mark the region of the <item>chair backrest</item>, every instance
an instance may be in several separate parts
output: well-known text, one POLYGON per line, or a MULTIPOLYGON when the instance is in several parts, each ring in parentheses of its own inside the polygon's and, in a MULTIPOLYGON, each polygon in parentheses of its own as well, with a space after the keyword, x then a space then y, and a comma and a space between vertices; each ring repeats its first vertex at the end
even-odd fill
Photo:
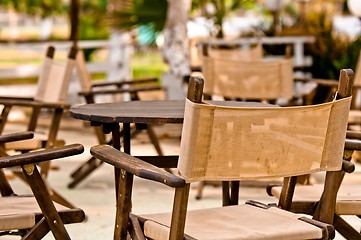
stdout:
POLYGON ((79 50, 77 53, 76 58, 76 69, 80 83, 82 91, 87 92, 91 91, 92 85, 92 79, 90 74, 86 66, 86 63, 83 51, 79 50))
POLYGON ((49 47, 46 54, 38 80, 37 91, 34 99, 41 102, 58 103, 67 102, 68 93, 69 87, 73 72, 73 68, 75 65, 76 48, 71 48, 66 61, 62 62, 53 59, 54 54, 55 50, 54 47, 49 47))
POLYGON ((207 180, 236 180, 258 178, 295 176, 323 170, 336 171, 341 169, 344 142, 345 138, 351 97, 311 106, 287 107, 231 107, 217 106, 205 103, 194 103, 187 98, 181 143, 181 148, 178 166, 179 173, 189 182, 207 180))
POLYGON ((285 59, 264 61, 260 60, 250 61, 239 60, 222 57, 214 57, 210 56, 203 56, 202 72, 205 79, 205 84, 204 93, 208 95, 218 95, 231 98, 258 99, 269 100, 281 98, 291 98, 294 94, 294 86, 293 82, 294 78, 293 71, 293 64, 291 59, 285 59))
POLYGON ((247 47, 249 48, 239 48, 241 47, 227 49, 219 48, 210 48, 209 51, 209 56, 216 58, 223 58, 235 60, 250 61, 258 61, 262 60, 263 56, 263 51, 262 44, 256 44, 258 45, 247 47))

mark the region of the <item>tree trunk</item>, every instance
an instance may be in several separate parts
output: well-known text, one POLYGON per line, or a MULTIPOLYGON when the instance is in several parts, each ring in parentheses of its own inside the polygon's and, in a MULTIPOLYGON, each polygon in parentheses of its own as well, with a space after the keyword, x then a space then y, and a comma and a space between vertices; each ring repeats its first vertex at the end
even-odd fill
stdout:
POLYGON ((164 33, 164 43, 162 53, 165 62, 169 65, 170 71, 164 75, 164 83, 168 89, 168 94, 170 99, 184 98, 185 94, 181 96, 174 96, 173 94, 182 92, 181 85, 182 87, 183 76, 190 74, 189 51, 189 46, 187 34, 187 24, 191 2, 190 0, 169 0, 167 18, 164 33))
POLYGON ((77 46, 77 42, 79 37, 78 29, 79 25, 79 14, 80 4, 80 0, 71 0, 69 16, 70 18, 70 32, 69 41, 70 39, 73 43, 73 46, 77 46))

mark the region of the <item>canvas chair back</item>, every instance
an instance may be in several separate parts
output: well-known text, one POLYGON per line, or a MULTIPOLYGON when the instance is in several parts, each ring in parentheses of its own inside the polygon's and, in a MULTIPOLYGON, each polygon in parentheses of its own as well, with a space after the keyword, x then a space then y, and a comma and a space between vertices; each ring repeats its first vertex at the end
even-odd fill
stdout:
POLYGON ((37 90, 34 99, 38 101, 44 102, 55 103, 63 103, 67 102, 68 95, 68 91, 73 72, 73 68, 75 65, 75 49, 71 50, 66 61, 62 62, 53 59, 55 49, 53 47, 49 47, 41 69, 38 81, 37 90))
POLYGON ((187 99, 186 104, 178 168, 179 174, 189 182, 208 180, 218 180, 218 181, 302 175, 322 170, 336 171, 341 169, 344 143, 351 97, 318 105, 293 107, 231 107, 217 106, 205 103, 195 103, 187 99))
POLYGON ((293 64, 291 59, 286 59, 267 61, 258 60, 254 61, 248 61, 231 59, 223 57, 221 58, 215 57, 209 56, 203 56, 202 72, 205 79, 204 93, 208 95, 218 95, 233 98, 258 99, 267 100, 282 98, 290 98, 294 95, 293 70, 293 64))
POLYGON ((80 84, 82 91, 87 92, 91 91, 92 86, 91 81, 92 81, 91 76, 86 66, 86 63, 83 51, 78 51, 76 57, 76 70, 79 78, 80 84))
POLYGON ((248 48, 234 48, 230 49, 214 48, 210 48, 209 51, 209 56, 216 58, 224 58, 233 60, 252 61, 258 61, 262 60, 263 56, 263 49, 261 44, 257 44, 256 46, 251 46, 248 48))

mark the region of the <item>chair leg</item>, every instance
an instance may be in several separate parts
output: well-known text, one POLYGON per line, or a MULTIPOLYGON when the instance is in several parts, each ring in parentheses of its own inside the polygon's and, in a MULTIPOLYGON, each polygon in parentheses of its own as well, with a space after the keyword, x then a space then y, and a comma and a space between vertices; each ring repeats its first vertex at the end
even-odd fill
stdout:
MULTIPOLYGON (((62 196, 52 188, 46 184, 44 181, 45 186, 46 186, 50 193, 50 197, 53 201, 58 203, 69 208, 76 208, 76 207, 62 196)), ((13 172, 16 176, 27 184, 29 184, 27 179, 23 173, 14 171, 13 172)), ((45 181, 47 180, 42 180, 45 181)))
POLYGON ((45 219, 46 218, 42 218, 32 229, 28 231, 28 232, 24 237, 23 235, 22 240, 36 240, 41 239, 46 235, 47 235, 50 230, 50 228, 45 219))
POLYGON ((160 147, 159 141, 152 127, 153 126, 148 125, 147 130, 148 135, 157 152, 159 156, 163 156, 163 153, 160 147))
POLYGON ((199 181, 198 187, 198 191, 196 197, 197 200, 200 200, 202 198, 203 192, 205 185, 205 181, 201 181, 200 183, 199 181))
POLYGON ((68 184, 68 188, 74 188, 89 175, 96 169, 100 166, 101 166, 103 162, 93 157, 91 157, 87 162, 83 164, 71 174, 71 177, 74 179, 68 184))
POLYGON ((336 230, 337 231, 344 237, 347 239, 352 240, 361 240, 361 234, 350 225, 343 219, 338 215, 336 213, 334 216, 334 220, 333 224, 336 230))
POLYGON ((114 231, 114 239, 126 239, 127 235, 129 215, 131 211, 131 200, 133 180, 133 175, 122 170, 119 177, 118 185, 116 185, 117 190, 118 188, 116 199, 116 219, 114 231))
POLYGON ((40 208, 46 219, 47 223, 53 234, 56 239, 66 240, 70 238, 66 230, 62 220, 59 215, 51 199, 49 192, 44 189, 48 189, 43 180, 35 165, 33 164, 22 166, 23 171, 30 185, 34 195, 38 203, 40 208))
POLYGON ((130 221, 129 233, 130 233, 132 239, 137 240, 145 240, 144 234, 138 219, 137 217, 131 214, 130 215, 129 217, 130 221))

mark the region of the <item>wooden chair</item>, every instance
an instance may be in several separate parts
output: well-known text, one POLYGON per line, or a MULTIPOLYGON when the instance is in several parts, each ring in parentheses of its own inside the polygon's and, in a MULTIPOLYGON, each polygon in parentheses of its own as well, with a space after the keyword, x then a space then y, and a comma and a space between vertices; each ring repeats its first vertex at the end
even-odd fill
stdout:
MULTIPOLYGON (((38 80, 36 93, 34 97, 22 97, 0 96, 0 104, 4 107, 1 113, 2 122, 0 125, 0 134, 6 133, 6 128, 9 112, 16 107, 26 110, 30 109, 30 115, 27 126, 27 131, 35 132, 35 138, 26 140, 8 143, 5 144, 5 148, 0 152, 1 156, 6 156, 9 150, 14 150, 26 152, 43 148, 48 149, 65 144, 64 140, 58 139, 57 136, 63 114, 70 106, 67 102, 67 97, 69 85, 73 72, 73 68, 75 65, 76 49, 71 47, 66 61, 62 62, 53 59, 55 50, 51 45, 47 50, 46 54, 38 80), (38 131, 42 126, 38 123, 43 114, 52 114, 50 121, 50 125, 38 131)), ((72 208, 76 208, 72 204, 54 190, 51 193, 52 200, 72 208)), ((44 161, 40 163, 41 174, 46 180, 50 167, 50 161, 44 161)), ((27 181, 21 171, 14 170, 13 172, 24 181, 27 181)))
MULTIPOLYGON (((79 144, 70 145, 16 155, 3 157, 0 158, 0 192, 2 196, 0 199, 0 235, 20 235, 24 239, 42 239, 50 230, 56 240, 71 239, 63 224, 80 223, 86 218, 84 212, 78 208, 70 209, 55 203, 51 200, 48 185, 44 183, 36 165, 41 162, 75 155, 83 152, 83 146, 79 144), (18 195, 14 192, 5 175, 3 168, 11 168, 21 166, 23 172, 33 192, 33 196, 27 195, 18 195)), ((17 133, 0 136, 0 146, 4 147, 4 143, 33 138, 33 132, 26 132, 24 133, 17 133)))
MULTIPOLYGON (((36 149, 45 148, 49 149, 55 146, 59 146, 64 145, 64 141, 57 139, 57 135, 59 128, 61 119, 64 111, 71 107, 67 103, 67 97, 69 85, 72 75, 73 68, 75 63, 75 55, 76 51, 73 47, 69 53, 67 60, 63 62, 60 62, 53 59, 55 50, 52 46, 48 47, 41 71, 38 80, 36 93, 34 97, 22 97, 0 96, 0 105, 4 106, 1 115, 3 121, 0 125, 0 133, 5 132, 9 113, 15 107, 19 107, 24 109, 30 109, 31 113, 26 130, 36 132, 35 137, 33 139, 6 144, 6 149, 8 150, 12 149, 22 151, 28 151, 36 149), (51 122, 45 134, 41 134, 37 130, 40 128, 38 123, 39 119, 44 112, 48 114, 52 112, 51 122)), ((47 176, 48 172, 49 166, 44 164, 41 170, 43 176, 47 176)))
POLYGON ((274 101, 280 98, 292 99, 294 95, 293 66, 291 59, 286 59, 265 61, 260 58, 257 53, 255 58, 239 57, 234 54, 234 50, 215 50, 209 51, 207 47, 203 47, 203 54, 202 74, 206 80, 205 83, 204 94, 209 98, 215 95, 223 97, 227 99, 261 100, 268 101, 274 101))
MULTIPOLYGON (((79 94, 85 98, 87 104, 91 104, 97 102, 95 97, 102 96, 111 96, 115 102, 116 100, 115 96, 122 94, 129 94, 131 102, 141 100, 140 95, 146 92, 162 90, 162 87, 158 85, 157 78, 148 78, 118 81, 98 81, 96 82, 92 81, 90 74, 86 67, 85 59, 82 51, 78 51, 76 59, 76 67, 82 90, 79 94)), ((88 161, 83 164, 71 174, 72 180, 68 185, 69 188, 74 188, 91 173, 103 163, 92 156, 88 161)), ((146 130, 149 137, 153 145, 159 156, 163 155, 158 139, 154 131, 152 126, 148 125, 146 126, 140 125, 136 125, 132 133, 133 138, 143 130, 146 130)), ((110 144, 110 140, 107 139, 101 126, 93 126, 98 140, 99 144, 110 144)))
MULTIPOLYGON (((343 147, 346 133, 348 115, 351 98, 347 97, 352 84, 352 79, 346 77, 340 86, 339 99, 322 105, 294 107, 261 107, 257 108, 227 107, 211 105, 202 102, 203 80, 199 77, 191 77, 186 105, 179 160, 177 168, 178 172, 174 175, 156 166, 121 152, 107 145, 92 146, 91 154, 121 170, 118 186, 115 239, 126 239, 127 231, 133 239, 269 239, 325 239, 333 237, 332 226, 309 218, 299 216, 272 206, 250 201, 243 205, 218 208, 186 211, 191 182, 208 180, 229 181, 270 177, 290 177, 320 171, 339 171, 342 166, 343 147), (131 211, 132 203, 131 199, 133 175, 143 178, 159 182, 175 189, 173 212, 169 214, 133 215, 131 211)), ((324 209, 336 199, 332 184, 327 183, 324 194, 329 197, 322 198, 319 206, 323 219, 328 222, 328 215, 324 216, 324 209)), ((224 201, 224 205, 238 204, 238 195, 227 196, 228 202, 224 201)), ((343 75, 349 72, 343 71, 343 75)))

